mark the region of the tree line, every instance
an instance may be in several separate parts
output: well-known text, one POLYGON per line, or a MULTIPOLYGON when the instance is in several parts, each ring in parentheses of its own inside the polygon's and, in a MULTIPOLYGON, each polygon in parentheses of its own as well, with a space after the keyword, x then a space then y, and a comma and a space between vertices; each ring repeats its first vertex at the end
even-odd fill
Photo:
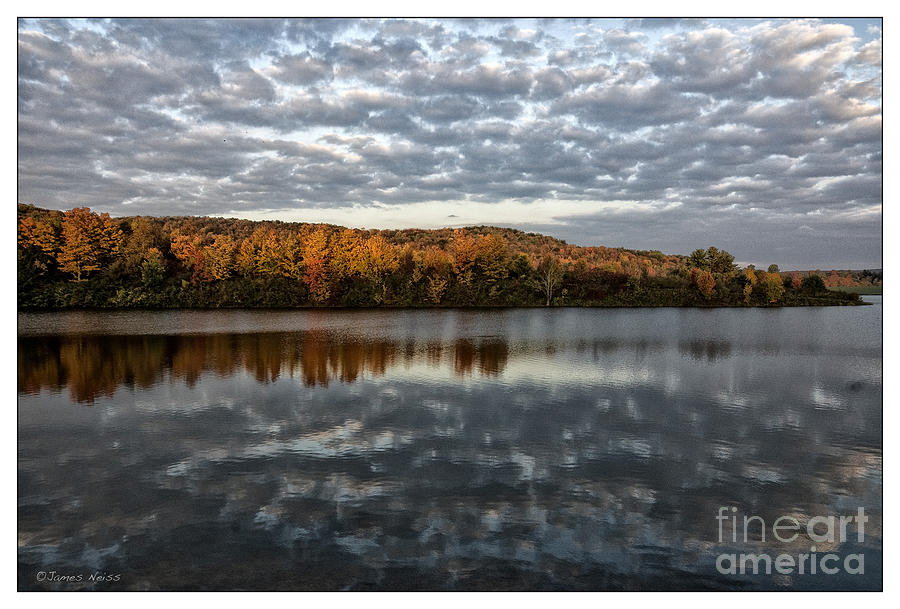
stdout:
POLYGON ((470 306, 669 306, 853 304, 860 300, 856 295, 830 292, 821 276, 780 273, 775 265, 767 271, 737 267, 731 254, 713 247, 682 256, 653 251, 574 246, 548 236, 511 229, 484 226, 459 229, 359 230, 324 224, 266 222, 204 217, 135 217, 115 219, 83 207, 60 212, 20 204, 18 219, 18 305, 22 309, 88 308, 470 306))

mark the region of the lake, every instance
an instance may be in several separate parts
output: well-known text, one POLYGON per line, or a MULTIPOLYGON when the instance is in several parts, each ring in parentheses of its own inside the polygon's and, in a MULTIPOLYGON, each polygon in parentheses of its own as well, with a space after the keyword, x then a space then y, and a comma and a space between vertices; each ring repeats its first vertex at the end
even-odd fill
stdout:
POLYGON ((18 315, 18 586, 20 590, 822 590, 882 589, 882 300, 866 295, 872 306, 752 309, 598 309, 221 311, 22 313, 18 315), (808 570, 730 571, 728 554, 787 555, 808 570), (839 516, 856 516, 844 537, 823 534, 839 516), (799 523, 791 541, 779 541, 772 526, 780 517, 782 526, 799 523))

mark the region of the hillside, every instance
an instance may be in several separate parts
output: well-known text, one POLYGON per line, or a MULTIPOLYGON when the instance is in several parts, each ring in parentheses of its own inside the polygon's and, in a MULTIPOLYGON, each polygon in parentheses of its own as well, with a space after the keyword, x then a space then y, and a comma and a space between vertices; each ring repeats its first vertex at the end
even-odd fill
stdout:
POLYGON ((685 256, 619 248, 575 246, 549 236, 506 228, 479 226, 456 229, 356 230, 332 225, 201 217, 135 217, 113 218, 81 207, 65 212, 18 205, 18 300, 20 309, 171 307, 449 306, 752 306, 858 303, 857 295, 826 291, 827 279, 846 285, 872 285, 881 275, 842 274, 780 273, 737 268, 728 252, 712 247, 685 256))

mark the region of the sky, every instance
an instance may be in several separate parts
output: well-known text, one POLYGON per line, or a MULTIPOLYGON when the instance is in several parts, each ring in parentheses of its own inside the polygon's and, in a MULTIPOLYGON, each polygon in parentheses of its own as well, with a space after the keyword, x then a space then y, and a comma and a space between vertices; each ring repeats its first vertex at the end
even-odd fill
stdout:
POLYGON ((18 201, 56 210, 84 206, 113 215, 202 215, 330 223, 363 228, 449 227, 488 224, 546 233, 575 244, 651 249, 684 254, 713 245, 733 253, 739 262, 793 269, 882 267, 882 36, 880 19, 424 19, 154 19, 18 20, 18 201))

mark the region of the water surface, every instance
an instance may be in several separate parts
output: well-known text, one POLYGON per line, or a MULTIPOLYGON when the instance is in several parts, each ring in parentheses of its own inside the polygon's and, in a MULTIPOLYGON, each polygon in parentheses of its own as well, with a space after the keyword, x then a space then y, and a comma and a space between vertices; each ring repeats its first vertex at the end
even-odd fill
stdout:
POLYGON ((866 297, 874 306, 777 309, 559 309, 375 311, 214 311, 18 314, 18 552, 20 589, 173 590, 212 589, 434 590, 781 589, 881 589, 882 425, 881 297, 866 297), (818 552, 865 555, 864 574, 723 575, 716 568, 716 556, 730 552, 803 553, 813 544, 804 534, 792 544, 719 538, 718 510, 724 506, 766 520, 866 513, 865 538, 819 545, 818 552), (82 581, 39 581, 39 572, 82 576, 82 581), (114 581, 89 581, 97 573, 114 581))

